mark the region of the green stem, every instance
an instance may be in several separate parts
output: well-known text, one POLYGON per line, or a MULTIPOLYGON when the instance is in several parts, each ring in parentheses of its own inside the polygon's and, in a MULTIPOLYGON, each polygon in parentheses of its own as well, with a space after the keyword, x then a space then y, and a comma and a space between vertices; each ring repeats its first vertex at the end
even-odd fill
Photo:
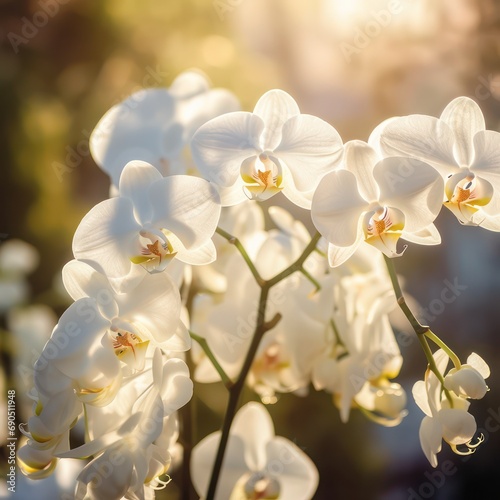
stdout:
POLYGON ((417 336, 428 362, 430 369, 436 376, 440 382, 443 390, 453 409, 453 402, 450 393, 444 386, 444 380, 436 365, 432 352, 427 341, 426 336, 430 331, 429 327, 421 324, 414 315, 406 303, 397 275, 394 264, 392 259, 384 255, 384 257, 386 264, 396 297, 399 306, 409 321, 417 336))
POLYGON ((192 339, 196 341, 201 347, 208 358, 209 359, 221 378, 221 379, 225 386, 229 389, 233 386, 233 382, 226 373, 215 357, 208 344, 206 339, 190 331, 189 333, 192 339))
POLYGON ((460 369, 462 365, 457 355, 436 335, 429 329, 425 334, 425 336, 435 343, 438 346, 445 351, 451 360, 456 369, 460 369))
MULTIPOLYGON (((298 259, 289 267, 269 280, 263 280, 246 253, 241 252, 244 247, 238 248, 248 265, 261 289, 258 307, 257 320, 252 340, 239 375, 237 379, 229 388, 229 398, 221 432, 221 437, 212 472, 206 500, 214 500, 230 431, 238 406, 238 402, 248 374, 251 368, 260 343, 265 333, 274 327, 282 317, 278 313, 271 321, 265 322, 265 316, 268 296, 271 288, 281 281, 295 272, 303 270, 303 265, 308 256, 315 250, 321 235, 317 232, 298 259)), ((219 228, 217 232, 231 243, 236 244, 238 240, 219 228)))
POLYGON ((261 291, 259 302, 258 311, 257 322, 252 340, 244 361, 241 371, 237 380, 229 389, 229 398, 222 428, 221 437, 211 476, 209 487, 206 498, 208 500, 212 500, 215 496, 217 485, 232 424, 238 405, 239 398, 249 371, 251 367, 260 342, 263 336, 268 329, 264 319, 266 310, 268 296, 270 287, 268 285, 264 285, 261 291))
POLYGON ((218 226, 215 232, 227 240, 231 244, 235 246, 242 256, 248 266, 258 285, 262 287, 265 281, 261 276, 239 239, 230 234, 218 226))
POLYGON ((302 267, 301 266, 300 271, 315 287, 315 292, 317 292, 321 290, 321 286, 319 282, 307 271, 302 267))
POLYGON ((290 266, 286 269, 275 276, 271 279, 266 282, 269 288, 275 285, 290 275, 297 271, 301 271, 304 263, 307 258, 316 248, 316 246, 321 237, 321 233, 317 232, 312 238, 310 242, 304 250, 300 257, 290 266))

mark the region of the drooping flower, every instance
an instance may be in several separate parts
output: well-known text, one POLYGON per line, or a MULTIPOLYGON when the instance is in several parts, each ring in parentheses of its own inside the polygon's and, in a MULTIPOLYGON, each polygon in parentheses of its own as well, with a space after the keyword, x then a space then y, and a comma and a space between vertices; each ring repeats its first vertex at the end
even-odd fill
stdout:
MULTIPOLYGON (((417 404, 426 415, 421 423, 419 435, 422 448, 432 467, 437 467, 437 453, 441 452, 443 439, 447 442, 455 453, 463 455, 473 453, 477 447, 485 439, 480 436, 476 443, 472 443, 477 427, 475 419, 468 411, 470 404, 465 398, 450 390, 448 394, 449 398, 444 395, 441 383, 433 372, 428 369, 425 376, 425 380, 417 381, 413 387, 413 395, 417 404), (460 451, 459 446, 464 447, 466 451, 460 451)), ((433 355, 437 368, 441 374, 445 374, 449 359, 448 355, 442 350, 438 350, 433 355)))
POLYGON ((351 141, 345 145, 343 168, 333 171, 322 178, 314 195, 311 210, 311 216, 316 227, 330 243, 328 253, 330 265, 337 266, 346 261, 364 240, 371 244, 390 257, 401 255, 396 248, 396 244, 400 237, 409 241, 422 244, 439 244, 440 237, 432 223, 441 209, 443 182, 438 173, 429 165, 417 159, 400 157, 380 158, 374 149, 362 141, 351 141))
POLYGON ((221 187, 222 206, 239 204, 247 199, 266 200, 280 191, 293 203, 304 208, 310 208, 312 195, 321 177, 336 166, 341 157, 342 143, 337 131, 327 123, 314 116, 302 114, 293 98, 284 91, 272 90, 263 95, 256 104, 253 113, 245 112, 228 113, 211 120, 199 128, 193 137, 192 144, 193 157, 199 170, 204 177, 221 187))
POLYGON ((77 479, 76 498, 119 498, 144 499, 146 494, 145 490, 162 483, 158 478, 169 469, 171 458, 168 449, 178 434, 174 413, 191 399, 193 387, 186 364, 181 359, 169 359, 163 363, 160 349, 156 349, 151 365, 141 378, 130 379, 113 403, 102 409, 91 409, 88 416, 90 441, 81 446, 66 452, 58 454, 58 458, 82 458, 94 455, 93 460, 83 469, 77 479), (112 467, 103 471, 110 462, 112 467))
MULTIPOLYGON (((236 415, 231 429, 221 473, 215 497, 218 500, 248 498, 278 498, 282 500, 307 500, 312 498, 318 483, 318 472, 312 461, 293 443, 285 438, 274 435, 274 427, 270 416, 262 404, 251 402, 242 407, 236 415)), ((204 438, 193 450, 191 465, 191 474, 196 491, 203 499, 207 493, 211 473, 221 435, 219 431, 204 438)))
POLYGON ((120 177, 119 196, 100 202, 84 217, 77 229, 73 241, 73 251, 76 259, 86 261, 105 274, 114 288, 120 291, 127 281, 136 284, 144 276, 144 269, 150 272, 162 272, 174 257, 187 264, 205 264, 215 260, 215 249, 211 239, 217 225, 220 213, 219 196, 214 186, 203 179, 180 175, 163 178, 157 169, 147 163, 137 161, 127 164, 120 177))
POLYGON ((444 205, 452 212, 462 224, 477 225, 493 231, 500 231, 500 150, 499 146, 500 136, 498 132, 485 129, 485 121, 480 108, 471 98, 459 97, 449 103, 439 118, 423 115, 414 115, 392 118, 379 125, 370 138, 370 143, 379 148, 386 155, 404 155, 419 159, 431 165, 440 173, 444 180, 444 205))
POLYGON ((239 107, 236 97, 225 89, 210 89, 208 79, 200 72, 188 71, 178 76, 169 89, 161 88, 153 88, 143 89, 133 94, 122 102, 112 107, 101 119, 90 136, 90 145, 92 156, 96 162, 110 176, 114 186, 118 186, 122 170, 127 163, 134 160, 140 160, 150 163, 164 175, 185 174, 188 170, 183 153, 196 129, 208 120, 224 113, 237 111, 239 107))
POLYGON ((484 360, 476 353, 472 353, 467 359, 467 363, 458 368, 452 368, 445 377, 444 382, 446 388, 453 391, 458 395, 466 398, 477 399, 483 398, 488 390, 485 380, 490 374, 490 369, 484 360))

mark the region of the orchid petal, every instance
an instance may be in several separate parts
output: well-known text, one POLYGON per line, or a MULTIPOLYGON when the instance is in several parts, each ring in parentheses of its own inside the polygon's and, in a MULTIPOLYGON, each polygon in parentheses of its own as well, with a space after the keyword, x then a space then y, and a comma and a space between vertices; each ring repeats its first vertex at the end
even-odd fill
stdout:
POLYGON ((200 172, 209 180, 220 186, 229 187, 235 183, 240 174, 240 167, 244 160, 259 153, 260 149, 259 140, 264 128, 264 123, 260 117, 247 112, 234 112, 222 115, 211 120, 200 127, 194 135, 191 143, 193 158, 200 172))
POLYGON ((434 224, 430 224, 430 225, 420 230, 411 233, 404 230, 401 237, 405 240, 414 243, 422 245, 437 245, 441 243, 441 237, 439 232, 434 224))
MULTIPOLYGON (((314 116, 302 114, 290 118, 283 126, 282 139, 278 147, 274 152, 277 158, 285 163, 293 177, 294 187, 301 192, 307 192, 315 189, 323 175, 332 170, 340 162, 342 153, 342 141, 337 131, 326 122, 314 116)), ((288 186, 284 185, 284 195, 288 186)))
POLYGON ((361 195, 366 201, 376 201, 379 197, 379 189, 373 176, 373 170, 378 160, 378 156, 375 150, 363 141, 356 140, 347 142, 344 147, 344 162, 346 170, 351 171, 356 177, 358 184, 358 188, 361 195))
POLYGON ((159 171, 150 164, 143 161, 130 161, 124 168, 120 177, 119 188, 120 196, 129 198, 132 202, 134 206, 134 211, 138 220, 143 224, 148 223, 153 215, 152 207, 148 195, 148 190, 152 183, 163 178, 159 171))
POLYGON ((374 176, 380 188, 380 204, 397 208, 405 214, 405 230, 409 232, 416 232, 428 226, 435 220, 442 206, 444 183, 437 171, 429 165, 417 159, 393 157, 382 159, 375 167, 374 176))
POLYGON ((416 403, 421 410, 429 417, 433 417, 429 403, 426 385, 424 380, 418 380, 413 386, 412 390, 412 394, 416 403))
POLYGON ((440 452, 442 448, 442 428, 441 424, 437 418, 433 418, 426 416, 421 423, 419 431, 419 436, 422 449, 430 463, 433 467, 437 467, 438 464, 436 454, 440 452))
POLYGON ((481 356, 475 353, 471 353, 467 359, 467 364, 471 366, 481 374, 484 379, 488 378, 491 374, 490 369, 488 365, 481 356))
MULTIPOLYGON (((208 435, 193 448, 190 467, 192 480, 197 493, 202 499, 206 497, 217 449, 220 442, 221 432, 219 431, 208 435)), ((242 475, 249 471, 245 461, 244 452, 244 446, 239 437, 230 435, 228 440, 215 500, 226 500, 230 498, 232 491, 238 480, 242 475)))
POLYGON ((218 193, 214 185, 203 179, 189 176, 179 175, 168 177, 154 183, 149 190, 149 194, 154 211, 154 219, 153 224, 174 233, 182 242, 185 247, 189 249, 201 246, 214 234, 220 215, 221 206, 218 193))
POLYGON ((359 238, 359 220, 364 211, 368 209, 368 203, 359 195, 356 178, 353 173, 343 170, 339 170, 330 173, 323 177, 313 197, 311 212, 313 223, 323 236, 332 244, 345 247, 353 245, 359 238))
POLYGON ((118 314, 118 308, 114 298, 114 291, 105 275, 97 271, 89 265, 81 261, 73 260, 64 266, 62 273, 62 277, 64 285, 68 293, 75 301, 81 298, 87 297, 91 297, 95 299, 99 305, 100 309, 107 319, 111 319, 118 314))
POLYGON ((455 138, 453 150, 456 160, 459 165, 469 166, 473 160, 474 154, 473 137, 477 132, 485 130, 485 121, 481 110, 475 101, 467 97, 458 97, 449 103, 441 114, 440 119, 446 123, 454 133, 455 138))
POLYGON ((125 276, 130 272, 132 264, 128 256, 140 253, 138 234, 141 227, 134 218, 132 202, 128 199, 119 197, 106 200, 95 206, 81 221, 75 233, 73 241, 73 253, 78 260, 87 260, 105 273, 109 278, 120 278, 125 276))
POLYGON ((245 460, 248 468, 255 471, 264 469, 266 462, 266 445, 270 440, 274 438, 274 427, 273 422, 267 410, 260 403, 250 402, 245 405, 240 409, 235 417, 232 429, 231 434, 240 438, 244 446, 245 460))
MULTIPOLYGON (((360 233, 356 240, 354 244, 346 247, 342 247, 336 246, 330 243, 328 245, 328 260, 330 267, 338 267, 349 259, 355 253, 359 246, 362 242, 362 233, 360 233)), ((361 228, 361 224, 359 227, 361 228)))
POLYGON ((105 172, 111 176, 113 184, 118 186, 121 172, 124 166, 132 160, 140 160, 150 163, 159 169, 162 154, 161 147, 162 126, 172 119, 174 111, 174 100, 166 89, 144 89, 133 94, 125 100, 111 108, 100 120, 90 136, 90 147, 92 156, 105 172))
POLYGON ((442 437, 449 443, 455 445, 464 444, 469 442, 473 438, 477 428, 476 422, 473 416, 462 409, 447 408, 439 410, 438 417, 442 427, 442 437))
POLYGON ((267 445, 267 461, 270 474, 274 472, 272 464, 279 464, 279 481, 280 487, 279 500, 287 500, 312 499, 318 486, 319 478, 318 470, 310 458, 297 446, 294 443, 283 437, 277 436, 272 439, 267 445))
POLYGON ((453 132, 446 123, 434 117, 423 115, 411 115, 387 120, 380 125, 381 129, 378 133, 379 137, 379 147, 385 156, 408 156, 419 159, 428 163, 434 167, 444 176, 457 171, 458 166, 453 155, 453 150, 455 139, 453 132))
POLYGON ((260 146, 263 151, 268 150, 272 151, 277 147, 280 142, 282 134, 282 127, 287 120, 292 117, 300 114, 299 107, 293 98, 287 93, 279 89, 275 89, 267 92, 261 97, 254 108, 253 113, 261 118, 265 125, 260 141, 260 146))

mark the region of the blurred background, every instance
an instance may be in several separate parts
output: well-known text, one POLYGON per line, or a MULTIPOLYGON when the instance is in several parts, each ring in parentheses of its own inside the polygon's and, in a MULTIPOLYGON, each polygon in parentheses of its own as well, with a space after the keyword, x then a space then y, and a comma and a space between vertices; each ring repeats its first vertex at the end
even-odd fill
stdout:
MULTIPOLYGON (((252 110, 257 99, 270 88, 282 88, 294 96, 303 112, 319 116, 336 127, 344 140, 367 139, 372 129, 386 117, 415 113, 438 115, 451 99, 464 94, 478 101, 489 129, 500 130, 500 1, 488 0, 174 0, 0 0, 0 203, 0 260, 2 392, 15 387, 20 397, 30 376, 15 370, 22 356, 28 366, 68 303, 61 290, 60 269, 71 257, 71 237, 81 218, 95 204, 108 196, 109 178, 94 164, 88 149, 88 138, 97 121, 109 108, 145 85, 168 86, 180 72, 194 67, 203 70, 215 86, 229 88, 241 101, 243 110, 252 110), (2 246, 19 238, 32 246, 18 248, 16 259, 1 257, 2 246), (35 336, 30 353, 21 340, 35 336)), ((468 287, 428 323, 464 360, 472 350, 482 355, 492 368, 491 390, 482 401, 474 402, 472 411, 487 440, 472 458, 453 455, 445 444, 439 463, 451 460, 453 473, 436 475, 419 448, 418 429, 423 413, 409 400, 409 415, 398 428, 381 429, 354 411, 347 426, 342 424, 328 394, 320 393, 303 398, 285 394, 270 410, 279 433, 296 442, 315 462, 322 478, 315 498, 396 500, 426 498, 444 499, 498 499, 498 465, 500 456, 500 374, 496 364, 500 357, 500 235, 477 228, 460 227, 454 216, 443 210, 437 222, 444 243, 437 248, 410 246, 404 258, 395 262, 408 290, 425 309, 439 296, 446 280, 468 287)), ((400 346, 406 363, 398 380, 410 394, 412 383, 422 376, 426 364, 417 343, 400 346)), ((218 428, 221 416, 199 401, 198 439, 218 428)), ((180 498, 176 480, 157 498, 180 498)), ((26 483, 19 490, 19 498, 32 496, 37 486, 26 483)), ((221 390, 200 387, 206 398, 220 399, 221 390)), ((30 407, 19 407, 18 418, 25 421, 30 407)))

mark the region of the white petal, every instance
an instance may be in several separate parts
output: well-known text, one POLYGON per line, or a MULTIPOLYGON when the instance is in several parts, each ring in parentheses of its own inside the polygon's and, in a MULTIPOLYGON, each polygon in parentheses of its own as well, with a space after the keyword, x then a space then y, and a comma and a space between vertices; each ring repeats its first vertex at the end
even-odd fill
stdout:
POLYGON ((458 97, 448 104, 439 118, 449 125, 455 136, 454 151, 454 155, 460 165, 470 165, 474 156, 473 137, 477 132, 485 130, 485 122, 481 110, 475 101, 467 97, 458 97))
POLYGON ((466 398, 479 399, 483 398, 487 392, 488 388, 483 377, 473 366, 467 365, 462 365, 460 369, 454 369, 449 372, 444 379, 445 387, 450 390, 454 391, 458 395, 466 398))
POLYGON ((500 133, 488 130, 479 132, 474 136, 474 144, 475 156, 474 161, 471 167, 471 171, 479 177, 483 178, 490 182, 494 189, 494 196, 491 202, 483 208, 488 215, 495 216, 500 214, 500 202, 498 199, 500 192, 500 156, 499 145, 500 133))
POLYGON ((119 307, 119 318, 114 322, 115 326, 127 329, 127 325, 120 322, 136 324, 149 333, 150 338, 161 344, 167 341, 176 331, 180 320, 181 302, 179 291, 166 272, 165 273, 147 274, 132 293, 117 295, 116 300, 119 307))
POLYGON ((344 147, 344 156, 343 160, 346 170, 350 171, 355 175, 358 182, 358 189, 363 198, 368 201, 376 201, 379 197, 379 188, 373 176, 373 170, 378 160, 378 156, 375 150, 363 141, 356 140, 347 142, 344 147))
POLYGON ((430 225, 436 218, 442 206, 444 187, 443 180, 436 170, 429 165, 417 159, 393 157, 382 159, 375 167, 374 176, 380 188, 380 198, 381 204, 399 209, 405 214, 405 230, 411 232, 419 231, 430 225))
POLYGON ((123 168, 129 161, 136 160, 145 161, 159 167, 162 154, 161 147, 161 137, 163 125, 172 121, 174 109, 174 101, 166 89, 144 89, 135 93, 121 103, 114 106, 102 117, 90 136, 90 147, 93 159, 111 176, 114 185, 118 186, 121 172, 123 168))
POLYGON ((488 365, 481 356, 473 352, 467 359, 467 364, 471 366, 477 370, 481 374, 484 379, 488 378, 490 375, 490 369, 488 365))
POLYGON ((473 438, 476 431, 477 427, 474 417, 466 411, 459 409, 443 409, 439 411, 438 416, 439 420, 442 425, 442 436, 448 443, 456 445, 468 443, 473 438))
POLYGON ((221 209, 219 195, 214 185, 203 179, 189 176, 178 175, 168 177, 154 183, 150 188, 149 193, 154 212, 153 224, 174 233, 182 242, 186 248, 196 248, 206 243, 214 233, 218 223, 221 209))
POLYGON ((102 387, 109 384, 111 379, 117 375, 119 368, 119 362, 115 355, 112 347, 106 336, 106 331, 110 324, 108 320, 101 316, 95 301, 89 298, 82 298, 71 305, 63 314, 44 349, 46 356, 64 375, 78 381, 82 387, 89 389, 102 387))
POLYGON ((267 465, 266 470, 271 474, 276 474, 278 480, 280 484, 280 489, 279 500, 309 500, 313 497, 318 485, 319 475, 316 467, 310 458, 297 446, 287 439, 277 436, 271 442, 267 444, 267 465))
POLYGON ((254 108, 253 113, 261 118, 265 125, 261 138, 260 147, 264 150, 268 150, 272 151, 277 147, 280 142, 282 134, 282 127, 287 120, 292 117, 300 114, 299 107, 293 98, 287 93, 279 89, 275 89, 267 92, 261 97, 254 108))
POLYGON ((420 443, 425 454, 431 465, 435 468, 438 464, 436 454, 440 452, 442 447, 442 428, 438 419, 425 416, 420 425, 419 433, 420 443))
POLYGON ((344 170, 338 170, 326 175, 321 181, 313 197, 311 212, 313 223, 323 236, 331 243, 338 246, 350 246, 354 244, 359 236, 358 226, 361 215, 368 207, 367 202, 360 196, 354 174, 344 170))
MULTIPOLYGON (((191 98, 189 100, 178 103, 178 109, 176 117, 183 126, 183 131, 182 144, 189 143, 197 129, 209 120, 226 113, 239 111, 240 107, 238 100, 232 93, 224 89, 212 89, 191 98)), ((164 150, 165 157, 169 155, 169 149, 164 150)))
POLYGON ((431 223, 430 225, 418 231, 410 233, 404 230, 401 238, 407 241, 423 245, 437 245, 441 243, 441 237, 435 225, 431 223))
POLYGON ((111 278, 120 278, 125 276, 130 272, 132 264, 129 257, 140 252, 139 238, 138 234, 141 227, 134 218, 132 202, 128 199, 119 197, 106 200, 95 206, 81 221, 75 233, 73 241, 73 252, 76 259, 89 261, 111 278))
POLYGON ((200 246, 194 249, 187 250, 183 248, 179 250, 176 256, 178 260, 186 264, 193 265, 201 265, 201 266, 209 264, 216 260, 217 256, 216 248, 212 240, 208 240, 207 242, 200 246))
MULTIPOLYGON (((340 162, 342 153, 342 141, 337 131, 326 122, 314 116, 308 115, 298 115, 291 118, 283 125, 282 140, 275 152, 276 157, 280 160, 284 161, 291 173, 294 181, 294 187, 301 192, 307 192, 315 189, 323 175, 330 171, 340 162)), ((284 195, 288 186, 284 185, 284 195)))
POLYGON ((129 198, 132 201, 137 219, 143 224, 149 222, 153 214, 152 207, 148 195, 148 190, 152 183, 163 178, 157 169, 148 163, 141 161, 130 161, 124 168, 120 177, 119 188, 120 196, 129 198))
POLYGON ((264 128, 264 123, 260 117, 246 112, 234 112, 222 115, 211 120, 200 127, 194 135, 191 144, 193 158, 198 168, 204 177, 218 185, 228 187, 233 185, 239 176, 241 164, 245 159, 260 153, 259 140, 264 128))
POLYGON ((457 171, 458 166, 453 154, 453 150, 455 139, 452 131, 447 124, 437 118, 424 115, 412 115, 404 117, 398 117, 387 121, 380 125, 382 129, 379 133, 379 147, 385 156, 410 156, 426 162, 438 169, 443 176, 457 171))
POLYGON ((425 381, 419 379, 413 386, 412 390, 412 394, 418 407, 424 412, 427 416, 432 417, 432 413, 429 404, 428 396, 425 381))
POLYGON ((210 84, 205 74, 200 71, 185 71, 176 77, 168 89, 170 93, 179 99, 188 99, 205 92, 210 89, 210 84))
MULTIPOLYGON (((196 445, 193 449, 190 467, 193 485, 201 499, 206 498, 214 462, 220 439, 221 432, 218 431, 206 437, 196 445)), ((228 442, 215 498, 217 500, 226 500, 231 497, 231 493, 238 479, 249 470, 244 458, 244 446, 239 437, 231 436, 230 434, 228 442)))
MULTIPOLYGON (((355 252, 359 246, 362 242, 362 233, 360 233, 354 244, 346 247, 342 247, 336 246, 330 243, 328 245, 328 262, 331 267, 338 267, 349 259, 355 252)), ((359 226, 361 231, 361 223, 359 226)))
POLYGON ((185 362, 180 359, 173 358, 166 361, 163 367, 161 395, 164 405, 164 415, 170 415, 185 405, 191 400, 193 393, 193 383, 189 376, 189 370, 185 362))
POLYGON ((72 260, 63 267, 62 274, 62 280, 67 291, 75 301, 81 298, 88 297, 94 298, 99 305, 99 308, 108 319, 111 319, 118 314, 118 308, 114 296, 114 291, 105 275, 101 274, 89 265, 80 261, 72 260))
POLYGON ((241 439, 244 447, 245 461, 249 468, 256 471, 263 469, 266 463, 266 446, 274 437, 274 427, 273 422, 268 412, 262 404, 253 402, 249 402, 240 409, 235 417, 231 433, 241 439))

